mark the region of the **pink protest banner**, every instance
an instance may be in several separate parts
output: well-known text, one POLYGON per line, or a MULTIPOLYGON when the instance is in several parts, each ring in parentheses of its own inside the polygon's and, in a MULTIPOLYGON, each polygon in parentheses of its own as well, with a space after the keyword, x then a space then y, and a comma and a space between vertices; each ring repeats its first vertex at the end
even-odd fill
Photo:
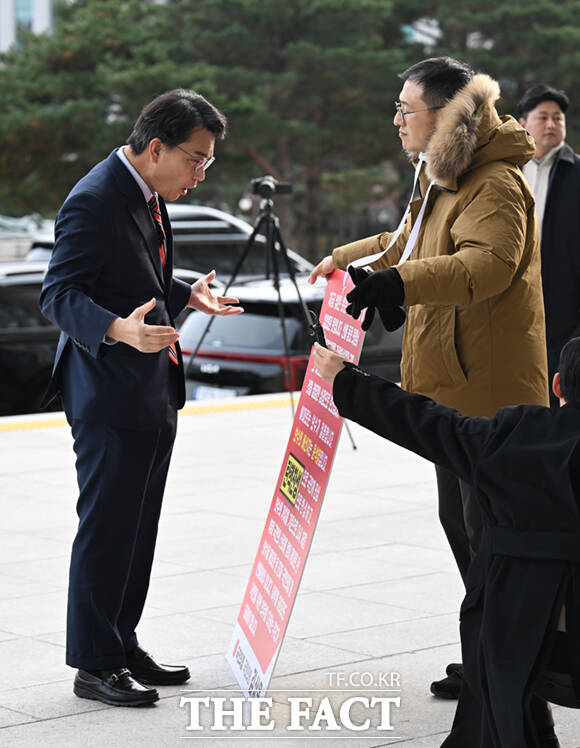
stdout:
MULTIPOLYGON (((288 443, 261 539, 226 657, 239 685, 246 696, 262 696, 266 694, 289 620, 309 552, 327 485, 343 422, 334 404, 330 387, 319 376, 311 356, 309 362, 288 443)), ((328 347, 336 351, 353 363, 358 363, 364 335, 359 323, 346 313, 346 295, 353 285, 350 277, 341 271, 335 271, 329 280, 320 315, 328 347)))

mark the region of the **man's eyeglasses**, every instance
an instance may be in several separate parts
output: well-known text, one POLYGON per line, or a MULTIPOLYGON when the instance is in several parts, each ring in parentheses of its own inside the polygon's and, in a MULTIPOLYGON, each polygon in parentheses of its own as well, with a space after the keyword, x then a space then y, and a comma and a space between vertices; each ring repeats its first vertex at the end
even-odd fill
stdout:
POLYGON ((178 145, 176 147, 190 157, 194 162, 194 168, 197 170, 201 170, 206 171, 211 165, 215 161, 215 157, 203 158, 190 153, 185 149, 178 145))
POLYGON ((442 109, 443 105, 428 107, 423 109, 410 111, 403 111, 403 106, 400 101, 396 101, 395 104, 396 113, 400 115, 403 122, 405 125, 406 119, 405 121, 406 116, 417 113, 427 111, 442 109))

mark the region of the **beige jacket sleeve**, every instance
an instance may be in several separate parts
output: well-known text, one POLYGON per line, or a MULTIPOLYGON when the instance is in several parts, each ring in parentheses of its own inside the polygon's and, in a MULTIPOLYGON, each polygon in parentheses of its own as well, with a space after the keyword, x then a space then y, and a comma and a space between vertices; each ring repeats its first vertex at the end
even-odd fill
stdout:
MULTIPOLYGON (((357 259, 384 251, 391 240, 393 233, 385 232, 380 234, 337 247, 333 250, 332 255, 334 263, 339 269, 345 270, 349 263, 357 259)), ((384 256, 370 265, 376 270, 386 268, 397 264, 402 255, 411 229, 409 216, 404 228, 395 243, 384 256)))
POLYGON ((405 305, 409 306, 414 304, 466 306, 479 302, 502 292, 509 287, 520 263, 526 243, 526 228, 528 224, 527 206, 524 196, 518 185, 502 181, 493 184, 485 183, 477 195, 461 213, 450 227, 440 227, 450 233, 450 241, 455 249, 453 253, 407 262, 397 268, 405 287, 405 305))

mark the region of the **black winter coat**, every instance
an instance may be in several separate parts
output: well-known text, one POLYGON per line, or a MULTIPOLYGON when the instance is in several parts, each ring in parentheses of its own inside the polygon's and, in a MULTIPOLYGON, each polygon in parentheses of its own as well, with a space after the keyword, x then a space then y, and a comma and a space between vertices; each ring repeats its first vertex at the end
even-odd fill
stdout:
POLYGON ((551 171, 543 221, 541 241, 542 275, 545 308, 549 374, 550 382, 558 368, 558 360, 561 349, 568 340, 579 332, 580 324, 580 157, 565 143, 557 156, 551 171))
MULTIPOLYGON (((466 595, 461 608, 461 637, 465 680, 451 733, 443 744, 445 748, 537 748, 537 735, 528 710, 538 674, 543 671, 564 601, 568 636, 580 645, 580 405, 568 404, 557 410, 535 405, 523 405, 501 409, 494 418, 471 418, 422 396, 404 392, 398 386, 348 365, 334 380, 334 399, 341 415, 447 469, 473 486, 487 518, 484 539, 468 573, 466 595)), ((576 668, 580 657, 577 651, 572 654, 576 668)))

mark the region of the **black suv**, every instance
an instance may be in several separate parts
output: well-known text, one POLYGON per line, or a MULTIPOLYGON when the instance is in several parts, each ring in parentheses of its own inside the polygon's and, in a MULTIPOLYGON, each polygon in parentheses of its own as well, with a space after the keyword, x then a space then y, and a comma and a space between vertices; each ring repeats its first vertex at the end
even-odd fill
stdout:
POLYGON ((35 412, 39 410, 39 405, 49 380, 60 331, 41 314, 38 301, 47 262, 29 262, 11 263, 0 263, 0 415, 5 415, 35 412))
MULTIPOLYGON (((281 289, 289 354, 287 367, 286 362, 277 294, 271 280, 256 280, 234 285, 227 293, 238 298, 246 311, 241 315, 213 318, 208 332, 205 336, 196 355, 192 356, 208 324, 208 317, 198 312, 190 313, 179 330, 186 373, 186 395, 188 399, 216 399, 233 396, 258 394, 301 389, 313 340, 307 332, 295 287, 287 277, 281 280, 281 289)), ((400 374, 401 337, 403 328, 390 334, 385 331, 378 316, 365 337, 360 362, 362 367, 375 374, 398 381, 400 374)), ((300 293, 307 306, 318 314, 321 307, 327 283, 320 280, 313 286, 307 283, 307 275, 302 275, 297 278, 300 293)))

